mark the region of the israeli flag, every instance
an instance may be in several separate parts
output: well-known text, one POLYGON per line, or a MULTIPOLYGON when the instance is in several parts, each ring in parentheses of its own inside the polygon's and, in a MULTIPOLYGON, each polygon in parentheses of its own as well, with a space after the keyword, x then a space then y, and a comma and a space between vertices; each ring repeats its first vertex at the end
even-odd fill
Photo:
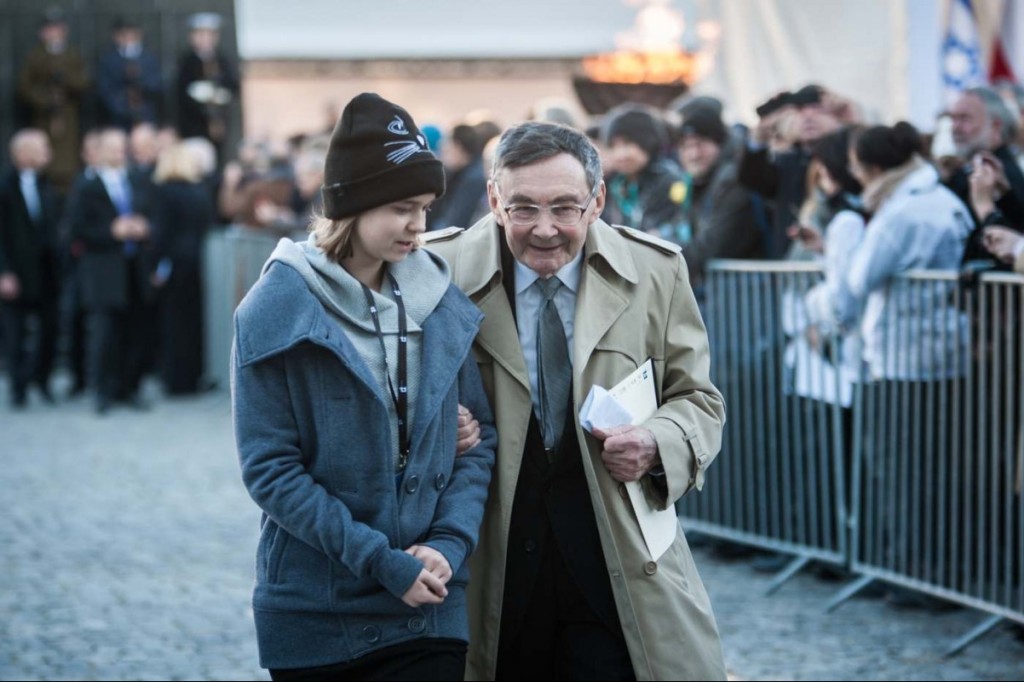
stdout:
POLYGON ((976 20, 972 6, 971 0, 952 0, 949 13, 947 30, 942 49, 942 59, 944 94, 947 105, 952 103, 960 93, 966 89, 984 84, 984 77, 981 62, 981 52, 976 20))

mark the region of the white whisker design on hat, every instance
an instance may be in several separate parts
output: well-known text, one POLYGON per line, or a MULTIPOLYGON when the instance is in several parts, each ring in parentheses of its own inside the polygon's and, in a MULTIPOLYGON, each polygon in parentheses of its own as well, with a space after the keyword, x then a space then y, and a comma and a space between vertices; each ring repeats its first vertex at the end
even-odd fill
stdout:
POLYGON ((419 145, 417 141, 402 141, 400 142, 391 142, 385 143, 385 147, 400 145, 398 149, 393 149, 387 154, 386 158, 393 163, 401 163, 417 153, 427 150, 419 145))

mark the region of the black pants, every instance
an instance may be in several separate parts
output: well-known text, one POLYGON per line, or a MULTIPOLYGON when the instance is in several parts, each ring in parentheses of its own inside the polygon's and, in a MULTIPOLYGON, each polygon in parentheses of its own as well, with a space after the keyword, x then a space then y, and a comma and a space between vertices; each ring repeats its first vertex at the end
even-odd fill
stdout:
POLYGON ((501 631, 496 680, 636 680, 626 643, 620 628, 612 628, 595 613, 574 581, 555 544, 550 542, 544 550, 543 563, 525 617, 516 632, 507 632, 504 622, 501 631))
POLYGON ((90 312, 89 317, 89 349, 90 383, 94 388, 100 403, 133 397, 138 390, 142 375, 145 354, 144 341, 144 320, 140 319, 139 308, 134 306, 124 310, 90 312))
POLYGON ((3 307, 4 324, 7 337, 7 363, 11 381, 12 395, 16 398, 23 398, 28 384, 31 380, 41 386, 46 386, 53 368, 57 342, 58 328, 58 308, 55 302, 31 306, 9 305, 3 307), (37 325, 35 336, 29 344, 29 324, 31 318, 35 318, 37 325))
POLYGON ((460 681, 464 679, 465 662, 467 646, 464 641, 449 639, 420 639, 377 650, 356 660, 321 667, 292 669, 270 669, 271 678, 276 681, 294 682, 348 680, 393 680, 460 681))

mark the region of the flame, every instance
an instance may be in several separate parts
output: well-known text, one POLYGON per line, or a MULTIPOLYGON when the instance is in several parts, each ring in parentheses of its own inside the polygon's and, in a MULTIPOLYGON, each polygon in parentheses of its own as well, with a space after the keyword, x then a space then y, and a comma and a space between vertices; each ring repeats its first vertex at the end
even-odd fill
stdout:
POLYGON ((622 83, 650 83, 667 84, 690 83, 698 72, 698 56, 678 50, 670 52, 618 52, 583 58, 583 70, 592 81, 622 83))
POLYGON ((592 81, 620 83, 691 84, 704 78, 713 68, 720 35, 720 27, 714 22, 702 22, 696 26, 701 45, 697 52, 688 52, 681 48, 686 25, 682 13, 672 8, 667 0, 626 0, 627 4, 641 6, 633 26, 616 37, 617 52, 583 58, 583 71, 592 81))

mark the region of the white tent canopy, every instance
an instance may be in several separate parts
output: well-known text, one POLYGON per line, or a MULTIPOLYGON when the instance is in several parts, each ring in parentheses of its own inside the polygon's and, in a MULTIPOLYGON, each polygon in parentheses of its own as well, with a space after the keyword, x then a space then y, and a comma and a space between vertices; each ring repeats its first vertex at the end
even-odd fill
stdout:
MULTIPOLYGON (((928 130, 943 105, 941 90, 941 49, 947 0, 579 0, 430 0, 383 0, 379 2, 348 0, 304 0, 295 4, 271 0, 238 0, 239 43, 243 58, 253 60, 486 59, 573 58, 615 49, 616 35, 631 28, 638 6, 656 1, 684 12, 687 29, 681 42, 692 48, 698 44, 696 27, 700 21, 716 21, 722 31, 714 70, 695 90, 720 97, 728 103, 730 117, 751 122, 755 106, 775 92, 813 82, 823 84, 861 103, 875 120, 891 122, 903 117, 928 130)), ((997 25, 1004 0, 975 0, 983 27, 997 25)), ((1024 47, 1015 40, 1006 45, 1011 62, 1024 67, 1024 47)), ((1024 29, 1004 33, 1023 35, 1024 29)), ((1015 18, 1024 21, 1024 11, 1015 18)))

